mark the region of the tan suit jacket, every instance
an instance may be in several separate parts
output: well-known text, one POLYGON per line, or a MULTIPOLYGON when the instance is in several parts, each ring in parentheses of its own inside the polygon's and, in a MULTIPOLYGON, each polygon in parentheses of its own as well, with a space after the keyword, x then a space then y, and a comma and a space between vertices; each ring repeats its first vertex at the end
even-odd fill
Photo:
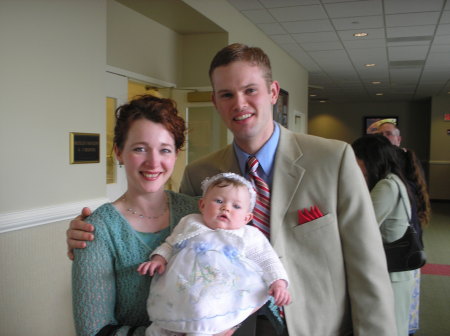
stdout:
MULTIPOLYGON (((367 187, 350 146, 343 142, 294 133, 281 127, 280 140, 275 160, 271 200, 271 242, 288 272, 293 303, 285 308, 288 331, 291 336, 305 336, 362 335, 382 336, 396 335, 393 299, 381 238, 367 187), (298 225, 298 210, 311 207, 317 205, 325 216, 302 225, 298 225)), ((201 195, 200 183, 205 177, 228 171, 240 173, 233 147, 229 146, 193 163, 186 167, 180 191, 192 195, 201 195)))

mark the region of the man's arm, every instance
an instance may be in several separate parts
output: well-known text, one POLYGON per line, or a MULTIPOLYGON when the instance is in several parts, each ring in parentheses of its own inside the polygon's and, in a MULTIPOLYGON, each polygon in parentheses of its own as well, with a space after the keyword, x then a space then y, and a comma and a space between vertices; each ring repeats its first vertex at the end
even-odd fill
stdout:
POLYGON ((86 207, 82 209, 81 214, 72 220, 66 233, 66 238, 68 250, 67 254, 70 260, 74 260, 73 250, 78 248, 81 249, 86 247, 86 242, 94 240, 93 230, 94 232, 94 226, 84 221, 91 214, 91 210, 86 207))
POLYGON ((381 236, 374 212, 372 203, 367 186, 361 171, 358 167, 351 147, 347 146, 342 159, 339 175, 338 200, 338 219, 346 270, 348 290, 352 309, 353 331, 355 335, 394 335, 396 329, 392 289, 387 270, 386 260, 382 244, 381 236))

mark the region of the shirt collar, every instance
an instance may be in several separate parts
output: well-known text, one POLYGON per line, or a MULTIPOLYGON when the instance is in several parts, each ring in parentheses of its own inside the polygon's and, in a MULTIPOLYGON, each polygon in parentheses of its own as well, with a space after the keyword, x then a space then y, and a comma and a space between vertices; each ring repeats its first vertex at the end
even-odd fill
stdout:
MULTIPOLYGON (((272 180, 273 173, 272 173, 275 156, 280 136, 280 131, 278 123, 274 122, 274 131, 269 139, 258 152, 254 155, 258 160, 260 164, 259 171, 264 176, 260 176, 270 185, 272 180)), ((246 170, 246 163, 248 159, 251 155, 245 152, 241 149, 238 146, 234 141, 233 146, 235 151, 239 166, 241 172, 243 176, 247 177, 246 170)))

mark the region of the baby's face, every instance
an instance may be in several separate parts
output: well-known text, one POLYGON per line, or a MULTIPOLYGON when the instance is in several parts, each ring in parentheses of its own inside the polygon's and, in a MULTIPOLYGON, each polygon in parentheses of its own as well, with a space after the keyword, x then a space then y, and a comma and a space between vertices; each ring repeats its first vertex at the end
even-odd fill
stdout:
POLYGON ((253 217, 252 213, 248 211, 250 207, 249 193, 246 187, 237 187, 230 185, 222 187, 216 186, 209 189, 204 197, 199 202, 199 207, 204 219, 206 225, 212 229, 220 229, 233 230, 238 229, 247 224, 253 217))

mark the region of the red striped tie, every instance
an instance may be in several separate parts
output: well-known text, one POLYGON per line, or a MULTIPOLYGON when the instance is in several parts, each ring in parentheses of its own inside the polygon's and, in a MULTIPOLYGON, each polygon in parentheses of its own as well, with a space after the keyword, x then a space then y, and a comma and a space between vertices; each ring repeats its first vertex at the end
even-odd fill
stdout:
POLYGON ((247 162, 248 175, 249 174, 252 181, 257 195, 255 207, 253 211, 253 225, 259 229, 270 239, 270 191, 268 186, 266 182, 258 176, 257 172, 256 172, 259 165, 259 161, 254 156, 250 156, 247 162))

